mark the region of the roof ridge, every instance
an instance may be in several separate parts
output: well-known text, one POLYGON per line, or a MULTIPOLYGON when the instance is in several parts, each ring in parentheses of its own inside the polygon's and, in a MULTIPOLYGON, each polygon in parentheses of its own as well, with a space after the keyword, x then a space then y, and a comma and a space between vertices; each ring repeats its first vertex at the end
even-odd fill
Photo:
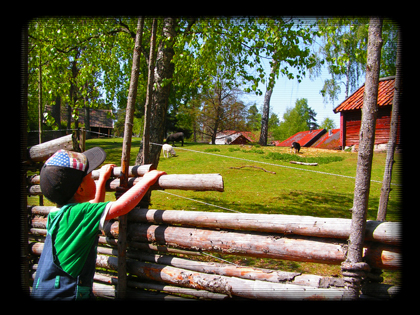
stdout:
POLYGON ((391 80, 396 78, 395 74, 394 76, 382 77, 384 78, 379 78, 379 81, 384 81, 391 80))
MULTIPOLYGON (((333 109, 333 112, 336 113, 343 111, 349 110, 353 110, 362 108, 363 104, 363 95, 362 91, 364 91, 365 83, 364 83, 348 97, 333 109)), ((384 77, 379 79, 379 82, 384 82, 379 84, 378 89, 378 106, 385 106, 391 104, 384 104, 384 100, 385 101, 389 102, 389 98, 392 93, 393 96, 393 90, 388 87, 393 84, 393 80, 395 80, 395 76, 384 77)))

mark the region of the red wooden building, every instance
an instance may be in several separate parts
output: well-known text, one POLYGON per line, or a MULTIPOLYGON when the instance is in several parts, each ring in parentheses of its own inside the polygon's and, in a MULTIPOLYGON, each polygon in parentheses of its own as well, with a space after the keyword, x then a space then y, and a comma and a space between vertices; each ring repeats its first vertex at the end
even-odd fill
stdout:
MULTIPOLYGON (((340 113, 340 144, 342 148, 348 147, 354 145, 358 146, 362 112, 364 89, 364 84, 356 91, 333 110, 336 113, 340 113)), ((381 78, 379 81, 378 96, 378 109, 375 136, 375 145, 384 144, 388 143, 389 138, 391 115, 394 91, 395 76, 391 77, 381 78)), ((398 124, 397 147, 400 146, 400 116, 399 114, 398 124)))

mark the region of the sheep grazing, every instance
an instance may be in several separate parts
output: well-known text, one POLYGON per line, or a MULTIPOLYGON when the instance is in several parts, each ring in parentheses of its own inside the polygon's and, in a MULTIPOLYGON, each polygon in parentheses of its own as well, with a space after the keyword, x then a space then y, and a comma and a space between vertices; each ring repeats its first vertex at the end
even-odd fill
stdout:
POLYGON ((175 150, 174 150, 172 146, 168 144, 164 144, 163 147, 163 153, 164 157, 169 158, 171 154, 171 156, 176 156, 175 150))

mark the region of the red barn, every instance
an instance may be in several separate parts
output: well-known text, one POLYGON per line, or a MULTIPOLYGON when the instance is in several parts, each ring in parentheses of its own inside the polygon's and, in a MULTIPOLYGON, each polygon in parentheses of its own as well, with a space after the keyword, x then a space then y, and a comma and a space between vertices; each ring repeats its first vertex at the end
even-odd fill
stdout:
MULTIPOLYGON (((361 120, 364 90, 364 84, 356 91, 333 110, 336 113, 340 113, 340 143, 342 148, 343 148, 355 145, 357 146, 359 141, 359 133, 361 125, 361 120)), ((378 109, 375 136, 375 145, 384 144, 388 143, 389 138, 391 115, 394 91, 395 76, 379 79, 378 98, 378 109)), ((398 125, 397 146, 400 146, 400 114, 398 120, 398 125)))

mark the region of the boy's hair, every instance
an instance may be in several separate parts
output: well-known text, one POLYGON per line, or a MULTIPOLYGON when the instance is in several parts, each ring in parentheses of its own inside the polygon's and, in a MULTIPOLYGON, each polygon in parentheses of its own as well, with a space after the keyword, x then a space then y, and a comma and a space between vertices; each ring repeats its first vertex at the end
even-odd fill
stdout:
POLYGON ((66 204, 74 195, 86 175, 103 163, 106 157, 106 153, 100 147, 95 147, 82 153, 64 150, 59 150, 47 160, 41 170, 40 177, 40 183, 42 192, 45 197, 51 201, 60 205, 66 204))

